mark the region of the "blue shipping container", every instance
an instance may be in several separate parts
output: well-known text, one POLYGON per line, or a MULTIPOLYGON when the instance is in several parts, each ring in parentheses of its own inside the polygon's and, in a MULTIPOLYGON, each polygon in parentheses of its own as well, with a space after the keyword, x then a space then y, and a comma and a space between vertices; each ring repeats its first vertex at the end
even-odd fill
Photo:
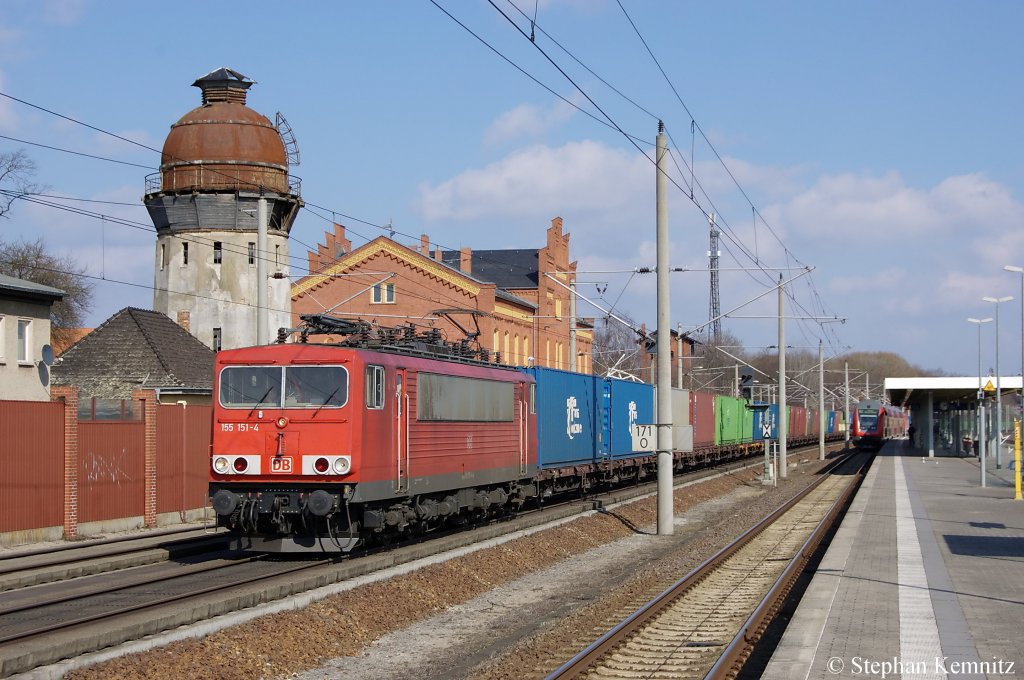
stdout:
POLYGON ((762 410, 758 409, 753 412, 753 430, 752 432, 753 440, 760 441, 767 439, 778 440, 778 419, 779 409, 778 404, 770 404, 766 410, 762 410), (766 427, 771 436, 765 437, 766 427))
POLYGON ((655 424, 654 403, 654 387, 648 384, 609 378, 602 380, 602 389, 605 397, 602 401, 605 408, 602 419, 610 425, 602 438, 600 454, 609 455, 614 458, 650 455, 650 452, 632 452, 632 424, 655 424))
POLYGON ((538 443, 538 468, 543 469, 563 467, 576 464, 586 464, 595 462, 598 455, 598 434, 601 429, 601 404, 598 400, 603 398, 601 385, 603 381, 595 376, 539 367, 520 369, 533 376, 536 382, 536 408, 538 443))

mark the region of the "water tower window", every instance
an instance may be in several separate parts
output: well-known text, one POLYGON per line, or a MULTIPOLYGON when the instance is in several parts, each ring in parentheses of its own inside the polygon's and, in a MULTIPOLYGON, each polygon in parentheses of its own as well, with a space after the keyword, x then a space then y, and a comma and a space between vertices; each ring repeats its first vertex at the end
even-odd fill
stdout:
POLYGON ((166 244, 161 244, 160 247, 159 266, 161 271, 163 271, 167 264, 167 257, 166 244))
POLYGON ((248 242, 248 265, 255 265, 256 251, 256 246, 255 242, 248 242))
POLYGON ((215 241, 213 245, 213 260, 214 264, 221 264, 222 260, 222 242, 215 241))
POLYGON ((213 329, 212 342, 212 347, 213 351, 218 352, 222 349, 222 329, 218 327, 213 329))
POLYGON ((182 264, 183 266, 188 265, 188 246, 189 246, 188 242, 183 242, 183 251, 182 264))

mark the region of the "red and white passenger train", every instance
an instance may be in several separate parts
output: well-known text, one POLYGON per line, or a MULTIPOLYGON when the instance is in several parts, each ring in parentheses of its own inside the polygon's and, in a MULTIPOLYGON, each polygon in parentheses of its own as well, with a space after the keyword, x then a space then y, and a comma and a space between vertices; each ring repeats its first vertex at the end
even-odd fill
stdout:
POLYGON ((857 405, 852 418, 852 424, 851 435, 855 445, 859 448, 867 448, 880 449, 884 444, 886 440, 903 437, 907 434, 908 422, 908 417, 906 412, 899 408, 882 402, 878 400, 862 400, 857 405))

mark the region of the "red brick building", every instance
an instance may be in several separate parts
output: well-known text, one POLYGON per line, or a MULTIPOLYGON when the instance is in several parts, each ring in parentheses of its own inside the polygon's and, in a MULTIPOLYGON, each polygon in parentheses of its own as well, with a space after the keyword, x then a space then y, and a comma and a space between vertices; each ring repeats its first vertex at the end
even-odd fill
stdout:
MULTIPOLYGON (((569 235, 562 232, 562 218, 555 217, 547 230, 545 246, 535 249, 445 251, 431 246, 428 235, 423 235, 419 244, 408 247, 382 236, 354 250, 341 224, 308 254, 311 274, 295 282, 291 290, 293 325, 298 325, 300 315, 328 311, 333 315, 370 321, 384 327, 411 323, 441 329, 450 341, 465 337, 456 324, 472 332, 479 330, 478 340, 484 348, 499 352, 504 363, 569 369, 570 284, 575 280, 576 262, 569 261, 569 235), (471 310, 480 314, 452 313, 446 319, 439 310, 471 310)), ((577 320, 577 371, 592 371, 592 323, 577 320)))

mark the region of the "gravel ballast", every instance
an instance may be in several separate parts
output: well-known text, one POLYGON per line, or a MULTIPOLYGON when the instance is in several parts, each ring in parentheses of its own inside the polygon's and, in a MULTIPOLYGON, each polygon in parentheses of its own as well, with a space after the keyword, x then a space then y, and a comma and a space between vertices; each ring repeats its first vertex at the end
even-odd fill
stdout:
POLYGON ((299 678, 306 680, 333 678, 542 678, 642 603, 649 600, 798 491, 821 466, 814 454, 792 455, 790 477, 772 488, 759 484, 756 467, 675 490, 675 536, 653 536, 657 499, 650 497, 387 580, 368 584, 324 599, 301 610, 270 615, 216 633, 72 671, 65 677, 79 679, 130 678, 299 678))

